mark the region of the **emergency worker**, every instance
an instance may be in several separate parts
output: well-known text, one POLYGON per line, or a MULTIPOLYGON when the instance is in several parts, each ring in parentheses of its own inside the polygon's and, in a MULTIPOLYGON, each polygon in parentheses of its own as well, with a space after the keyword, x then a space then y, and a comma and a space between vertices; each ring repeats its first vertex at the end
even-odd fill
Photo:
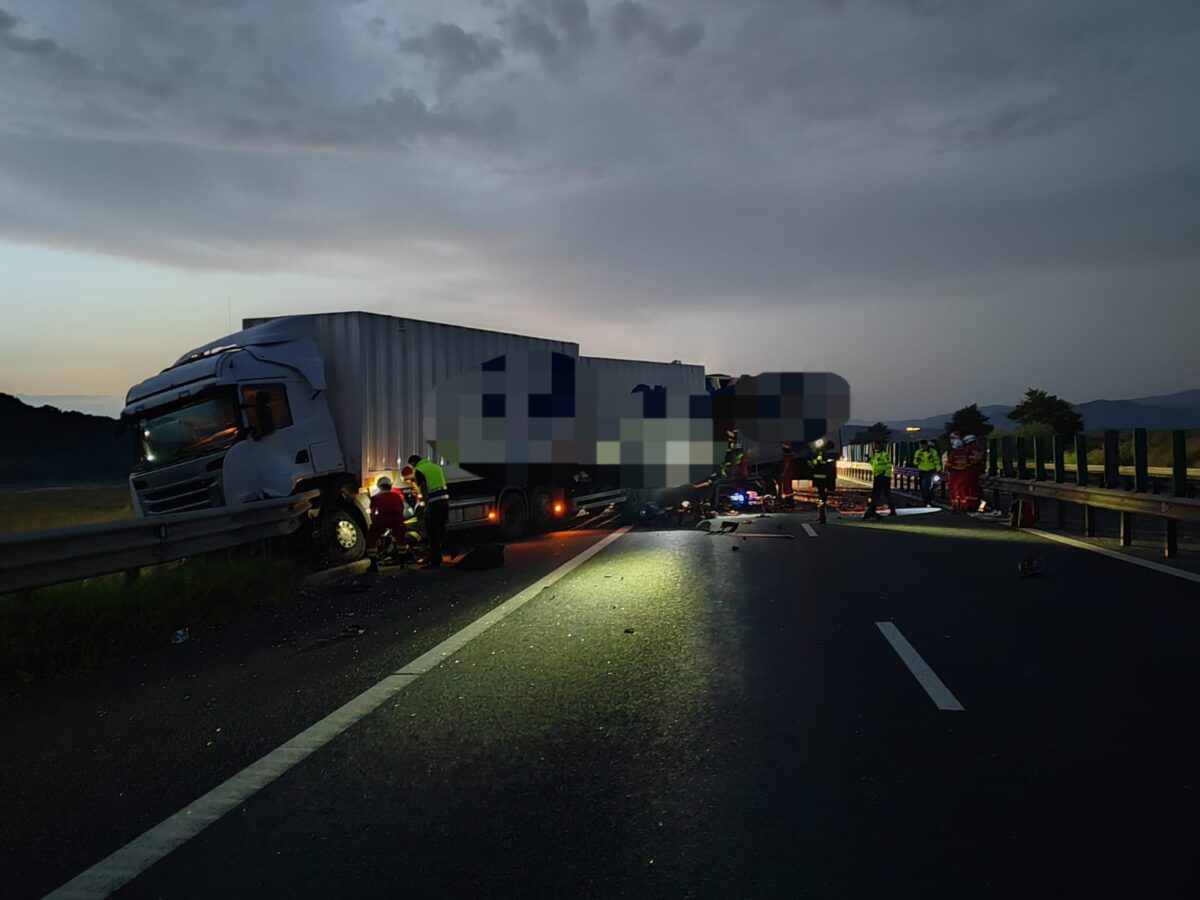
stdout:
POLYGON ((923 503, 927 507, 933 505, 934 491, 934 479, 936 474, 941 468, 941 461, 936 449, 932 448, 928 439, 922 439, 912 461, 918 470, 920 491, 923 503))
POLYGON ((829 458, 823 441, 819 446, 815 447, 813 456, 810 462, 811 468, 811 479, 814 488, 817 492, 820 506, 824 506, 828 502, 829 458))
POLYGON ((890 456, 883 442, 876 442, 870 462, 873 474, 872 493, 863 517, 865 520, 881 518, 877 510, 877 504, 881 501, 890 508, 889 518, 897 515, 891 495, 891 482, 893 471, 893 464, 890 456))
POLYGON ((966 497, 969 461, 969 455, 962 438, 954 437, 945 457, 945 463, 951 500, 951 513, 959 513, 967 511, 966 497))
POLYGON ((986 454, 983 447, 974 435, 967 435, 963 440, 966 456, 967 465, 964 471, 963 484, 963 503, 965 512, 973 512, 982 511, 980 483, 983 469, 986 464, 986 454))
POLYGON ((795 472, 793 451, 791 443, 783 443, 782 448, 782 454, 780 470, 780 493, 781 503, 789 509, 794 509, 794 496, 793 485, 795 472))
POLYGON ((377 482, 378 492, 371 498, 370 505, 371 520, 366 540, 367 546, 366 553, 371 562, 367 571, 378 572, 378 540, 390 529, 398 551, 402 556, 406 549, 406 504, 403 494, 394 490, 390 478, 383 476, 377 482))
POLYGON ((443 468, 431 461, 414 454, 408 458, 409 465, 413 466, 415 479, 425 504, 427 539, 429 543, 429 557, 422 568, 436 568, 441 567, 445 532, 449 509, 449 492, 443 468))

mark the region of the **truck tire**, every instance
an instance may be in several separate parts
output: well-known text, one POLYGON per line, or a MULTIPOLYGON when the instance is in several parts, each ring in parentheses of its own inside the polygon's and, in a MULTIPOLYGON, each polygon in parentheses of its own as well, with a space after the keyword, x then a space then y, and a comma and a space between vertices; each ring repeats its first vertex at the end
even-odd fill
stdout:
POLYGON ((528 523, 528 511, 525 499, 520 492, 513 490, 504 494, 500 501, 498 513, 498 530, 501 537, 505 540, 516 540, 525 534, 528 523))
POLYGON ((336 565, 354 562, 362 558, 366 549, 366 536, 360 522, 349 510, 339 505, 331 508, 324 516, 321 531, 323 552, 330 563, 336 565))

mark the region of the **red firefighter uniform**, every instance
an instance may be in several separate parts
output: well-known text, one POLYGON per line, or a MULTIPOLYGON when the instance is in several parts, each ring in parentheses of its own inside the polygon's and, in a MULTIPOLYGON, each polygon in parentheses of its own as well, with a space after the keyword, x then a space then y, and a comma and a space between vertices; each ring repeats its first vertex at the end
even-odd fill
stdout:
POLYGON ((977 442, 966 443, 964 449, 967 456, 967 466, 964 471, 962 491, 963 495, 963 508, 970 513, 976 511, 979 507, 981 493, 980 486, 980 481, 983 469, 986 463, 986 454, 984 448, 977 442))
POLYGON ((406 539, 405 512, 405 500, 402 493, 389 487, 380 491, 370 499, 371 521, 366 541, 368 550, 374 547, 386 530, 390 529, 398 547, 402 549, 405 545, 406 539))
POLYGON ((946 467, 952 511, 959 511, 967 509, 966 495, 968 487, 967 483, 969 478, 970 460, 968 449, 964 448, 951 448, 946 455, 946 467))
POLYGON ((793 503, 794 459, 791 445, 783 445, 780 473, 780 497, 790 507, 793 503))

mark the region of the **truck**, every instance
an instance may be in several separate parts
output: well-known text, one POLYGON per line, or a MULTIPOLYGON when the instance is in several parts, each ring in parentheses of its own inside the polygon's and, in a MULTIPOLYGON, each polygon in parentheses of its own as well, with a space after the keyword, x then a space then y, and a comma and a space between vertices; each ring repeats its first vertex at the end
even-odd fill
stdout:
MULTIPOLYGON (((246 319, 241 330, 188 351, 166 369, 129 389, 121 419, 134 438, 136 462, 129 479, 134 509, 140 517, 223 507, 315 490, 320 494, 310 514, 311 531, 332 563, 353 561, 364 555, 371 488, 385 474, 394 481, 410 455, 432 456, 423 428, 422 404, 438 383, 502 354, 541 350, 567 354, 583 365, 626 377, 630 384, 671 385, 679 389, 705 391, 705 369, 697 365, 581 357, 576 343, 358 311, 246 319)), ((581 511, 619 501, 622 493, 589 484, 504 484, 447 466, 451 503, 448 529, 495 527, 505 539, 514 539, 533 526, 549 526, 581 511)))

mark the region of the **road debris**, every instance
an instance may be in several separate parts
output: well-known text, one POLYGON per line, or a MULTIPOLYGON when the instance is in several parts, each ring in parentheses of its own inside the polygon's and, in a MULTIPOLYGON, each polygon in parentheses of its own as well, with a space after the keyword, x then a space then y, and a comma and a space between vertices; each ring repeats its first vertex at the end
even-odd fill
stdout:
POLYGON ((182 644, 188 641, 190 637, 190 632, 188 627, 176 629, 171 638, 171 644, 175 645, 182 644))
POLYGON ((1021 560, 1018 565, 1018 571, 1019 577, 1027 578, 1040 576, 1043 572, 1043 563, 1041 557, 1032 557, 1021 560))
POLYGON ((332 635, 319 638, 301 648, 299 652, 305 652, 365 634, 365 629, 355 627, 351 626, 336 635, 332 635))

